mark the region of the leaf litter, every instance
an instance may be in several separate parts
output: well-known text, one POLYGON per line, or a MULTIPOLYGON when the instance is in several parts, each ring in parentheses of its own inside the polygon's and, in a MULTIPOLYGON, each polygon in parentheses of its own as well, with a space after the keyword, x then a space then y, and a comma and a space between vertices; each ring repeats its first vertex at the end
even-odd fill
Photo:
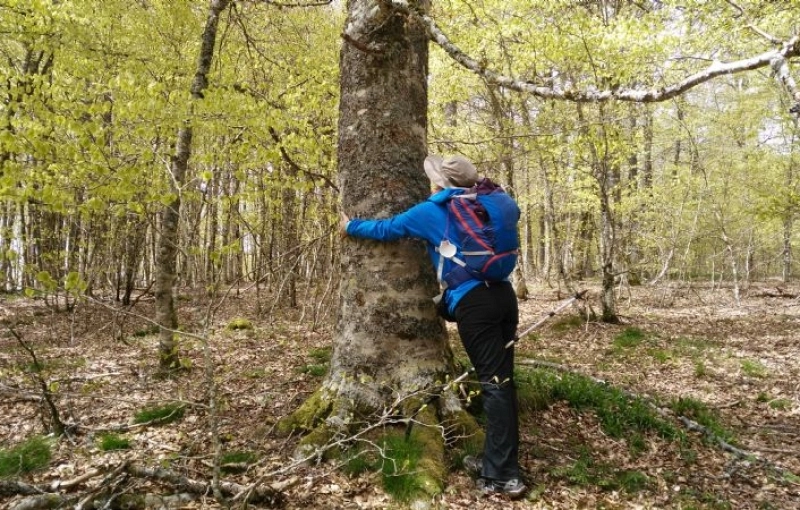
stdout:
MULTIPOLYGON (((560 400, 521 419, 521 461, 531 492, 526 500, 515 502, 479 495, 468 475, 455 469, 431 507, 474 510, 493 508, 611 508, 784 509, 800 505, 800 478, 782 476, 770 467, 800 475, 800 292, 784 286, 777 294, 765 283, 750 286, 737 304, 731 289, 697 285, 625 289, 618 303, 622 324, 610 325, 578 318, 574 308, 552 319, 517 345, 517 358, 545 360, 661 402, 688 396, 708 406, 736 439, 736 446, 756 457, 742 458, 724 451, 698 433, 688 432, 688 444, 646 435, 633 452, 628 439, 608 436, 593 412, 575 409, 560 400), (643 342, 631 347, 615 347, 615 338, 632 326, 645 333, 643 342), (643 487, 631 492, 609 480, 625 472, 643 475, 643 487)), ((22 482, 50 488, 95 470, 105 472, 124 461, 169 469, 194 479, 210 481, 214 450, 209 425, 208 392, 202 343, 193 337, 182 342, 181 351, 191 369, 176 379, 159 379, 153 374, 158 342, 151 325, 139 317, 122 317, 97 303, 80 303, 73 313, 53 313, 40 301, 9 297, 0 302, 4 323, 13 326, 34 349, 44 365, 39 373, 49 383, 64 422, 79 426, 70 439, 59 440, 48 467, 17 477, 22 482), (171 424, 138 426, 133 423, 135 413, 145 407, 177 402, 187 406, 184 418, 171 424), (110 429, 130 439, 130 450, 100 451, 97 436, 110 429)), ((219 442, 223 452, 251 452, 257 459, 242 470, 222 473, 223 479, 246 486, 289 464, 297 437, 279 437, 273 429, 278 419, 296 409, 314 390, 322 379, 307 367, 321 363, 316 353, 331 345, 333 325, 316 323, 313 331, 304 323, 302 310, 278 310, 270 317, 259 317, 251 297, 244 293, 219 305, 212 326, 205 334, 193 317, 204 317, 202 297, 180 301, 179 315, 188 332, 208 337, 219 406, 219 442), (252 321, 252 329, 225 329, 228 322, 240 316, 252 321)), ((267 481, 282 488, 284 508, 368 509, 393 506, 375 474, 348 476, 325 462, 299 467, 267 481)), ((10 448, 44 431, 40 394, 27 356, 9 333, 0 335, 0 448, 10 448)), ((521 328, 534 323, 560 303, 558 291, 542 287, 521 304, 521 328)), ((166 494, 174 491, 162 484, 142 479, 126 481, 120 492, 166 494)), ((210 493, 197 499, 175 501, 179 508, 219 508, 210 493)), ((97 476, 72 487, 73 491, 88 491, 102 479, 97 476)), ((152 302, 142 299, 136 311, 142 317, 152 315, 152 302)), ((450 339, 457 356, 464 357, 454 329, 450 339)), ((596 287, 587 301, 595 309, 598 305, 596 287)), ((24 496, 11 496, 4 504, 13 505, 24 496)))

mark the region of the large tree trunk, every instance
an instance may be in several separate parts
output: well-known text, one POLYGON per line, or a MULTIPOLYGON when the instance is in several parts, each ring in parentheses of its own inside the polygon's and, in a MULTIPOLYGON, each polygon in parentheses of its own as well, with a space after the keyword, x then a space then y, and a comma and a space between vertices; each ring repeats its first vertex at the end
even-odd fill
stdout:
MULTIPOLYGON (((313 430, 301 443, 298 456, 315 450, 353 424, 375 421, 374 412, 392 407, 391 403, 422 389, 431 388, 454 368, 444 324, 436 315, 431 297, 438 293, 434 272, 421 244, 413 240, 384 244, 347 238, 342 246, 340 292, 341 299, 330 372, 315 395, 282 424, 282 428, 313 430)), ((350 0, 340 63, 341 75, 338 163, 343 210, 351 216, 384 218, 398 213, 427 197, 430 190, 423 169, 426 147, 427 99, 426 80, 428 51, 425 31, 417 22, 391 10, 378 0, 350 0)), ((414 417, 423 423, 412 429, 425 440, 425 458, 414 470, 424 481, 419 487, 429 494, 441 491, 444 475, 444 441, 439 419, 462 419, 465 415, 447 395, 438 411, 431 406, 414 417)), ((420 407, 420 400, 411 399, 397 409, 397 414, 414 414, 420 407)), ((418 7, 428 10, 427 1, 418 7)))

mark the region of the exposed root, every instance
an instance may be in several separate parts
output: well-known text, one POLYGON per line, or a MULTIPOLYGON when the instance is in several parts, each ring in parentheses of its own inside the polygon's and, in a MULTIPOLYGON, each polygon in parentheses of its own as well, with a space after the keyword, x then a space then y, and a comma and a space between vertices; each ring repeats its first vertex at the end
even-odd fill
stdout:
POLYGON ((382 471, 384 479, 384 488, 398 499, 405 501, 428 501, 443 491, 451 460, 458 464, 460 459, 448 457, 448 450, 460 450, 464 453, 476 453, 482 448, 484 436, 474 417, 467 412, 450 384, 436 384, 433 390, 422 390, 396 397, 392 403, 379 410, 358 407, 350 398, 321 387, 295 412, 281 420, 277 428, 283 433, 304 432, 295 452, 295 458, 337 461, 343 466, 358 457, 368 469, 382 471))

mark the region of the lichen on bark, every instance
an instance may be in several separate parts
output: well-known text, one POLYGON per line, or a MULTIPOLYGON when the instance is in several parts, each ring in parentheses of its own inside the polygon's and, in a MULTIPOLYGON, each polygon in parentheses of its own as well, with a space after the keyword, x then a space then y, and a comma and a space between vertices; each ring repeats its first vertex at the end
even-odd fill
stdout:
MULTIPOLYGON (((412 438, 422 445, 414 482, 423 500, 442 490, 448 467, 447 446, 479 437, 478 427, 449 389, 420 409, 430 396, 442 388, 441 382, 456 372, 444 322, 437 317, 431 298, 439 292, 431 262, 419 241, 380 242, 344 239, 341 252, 340 305, 334 337, 330 371, 320 387, 303 406, 280 422, 282 431, 305 431, 297 452, 301 457, 347 453, 346 442, 356 443, 366 434, 398 434, 413 416, 412 438)), ((340 56, 340 104, 337 154, 342 210, 351 217, 388 218, 426 199, 431 190, 422 165, 426 156, 428 36, 424 25, 384 2, 373 0, 350 0, 340 56)), ((417 0, 414 7, 427 12, 430 2, 417 0)))

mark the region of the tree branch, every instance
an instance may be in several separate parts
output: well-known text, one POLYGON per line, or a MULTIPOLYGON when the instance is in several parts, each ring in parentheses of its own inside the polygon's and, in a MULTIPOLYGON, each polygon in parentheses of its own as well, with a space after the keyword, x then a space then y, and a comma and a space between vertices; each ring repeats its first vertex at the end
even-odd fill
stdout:
POLYGON ((704 70, 693 74, 674 84, 650 89, 620 88, 592 91, 539 85, 535 83, 504 75, 490 69, 467 54, 449 40, 431 17, 410 7, 407 0, 382 0, 398 11, 416 18, 426 26, 431 40, 440 46, 449 56, 463 67, 473 72, 488 82, 512 90, 533 95, 545 99, 552 99, 579 102, 603 102, 612 100, 647 103, 662 102, 677 97, 696 86, 719 76, 753 70, 769 66, 776 59, 789 59, 800 56, 800 37, 795 36, 782 44, 780 48, 768 51, 749 58, 726 63, 714 62, 704 70))
POLYGON ((309 171, 301 167, 298 163, 293 160, 284 145, 282 139, 275 129, 271 125, 268 129, 271 136, 276 144, 277 144, 283 160, 287 163, 292 170, 294 174, 302 173, 314 179, 318 179, 323 180, 326 186, 338 192, 341 190, 327 177, 321 174, 309 171))
MULTIPOLYGON (((170 470, 159 468, 151 468, 134 464, 130 464, 125 467, 125 472, 132 476, 164 482, 195 494, 204 494, 210 492, 211 484, 204 481, 194 480, 170 470)), ((280 492, 269 486, 259 486, 254 489, 231 482, 222 481, 219 486, 224 496, 234 496, 242 493, 246 490, 251 490, 249 502, 266 501, 276 505, 282 497, 280 492)))
POLYGON ((771 63, 772 68, 777 78, 791 96, 794 103, 790 110, 791 113, 800 114, 800 91, 795 80, 791 75, 788 63, 786 59, 781 57, 776 57, 771 63))
MULTIPOLYGON (((166 484, 177 490, 182 490, 195 495, 202 495, 211 492, 211 483, 190 478, 168 469, 147 467, 126 461, 117 465, 104 476, 103 480, 85 494, 66 496, 55 490, 70 489, 104 473, 98 469, 91 470, 75 479, 58 484, 51 487, 35 486, 15 481, 0 481, 0 496, 7 497, 18 495, 32 496, 21 501, 14 506, 13 510, 28 510, 54 508, 80 498, 82 503, 75 507, 98 508, 103 505, 89 505, 92 501, 106 503, 113 497, 108 489, 112 482, 122 474, 166 484)), ((284 497, 281 493, 291 482, 278 483, 268 486, 243 486, 236 483, 223 481, 219 483, 221 492, 228 497, 239 496, 245 491, 249 491, 249 502, 264 502, 274 506, 278 505, 284 497)))
POLYGON ((261 3, 281 8, 302 8, 324 6, 332 4, 332 0, 310 0, 307 2, 283 2, 271 0, 254 0, 258 3, 261 3))
POLYGON ((6 326, 9 331, 15 338, 23 349, 29 354, 33 362, 32 376, 36 381, 40 388, 44 402, 49 412, 49 426, 51 431, 60 436, 66 434, 67 428, 61 419, 60 414, 54 402, 52 393, 47 383, 41 373, 42 366, 37 357, 34 350, 24 340, 11 326, 6 326))

